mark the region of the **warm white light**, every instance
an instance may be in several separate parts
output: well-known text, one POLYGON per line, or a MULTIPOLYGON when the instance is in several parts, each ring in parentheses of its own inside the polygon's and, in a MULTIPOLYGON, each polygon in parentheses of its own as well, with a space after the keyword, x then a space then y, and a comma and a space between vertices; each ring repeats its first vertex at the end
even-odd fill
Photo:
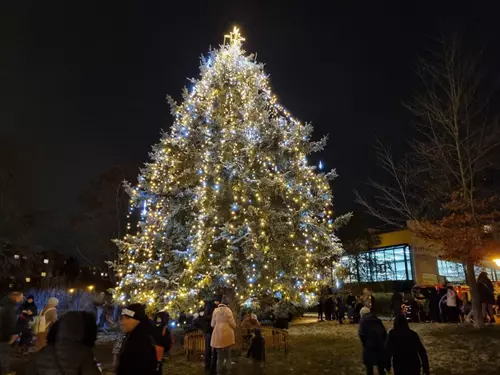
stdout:
POLYGON ((48 264, 49 263, 49 259, 44 259, 43 262, 44 264, 48 264))
POLYGON ((32 280, 30 279, 32 278, 26 277, 25 281, 28 283, 32 280))
POLYGON ((15 254, 14 257, 14 259, 18 259, 21 257, 17 254, 15 254))
POLYGON ((46 272, 42 272, 41 275, 42 277, 46 277, 46 272))
POLYGON ((496 265, 500 267, 500 259, 495 259, 493 260, 496 264, 496 265))

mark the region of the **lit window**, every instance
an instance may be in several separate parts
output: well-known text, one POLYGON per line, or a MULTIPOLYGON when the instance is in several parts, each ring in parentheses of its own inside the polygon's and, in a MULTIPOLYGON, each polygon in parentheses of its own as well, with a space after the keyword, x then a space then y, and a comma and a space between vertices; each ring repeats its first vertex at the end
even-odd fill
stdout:
POLYGON ((32 278, 26 277, 25 281, 28 283, 30 283, 31 279, 32 278))
POLYGON ((413 278, 410 248, 408 245, 400 245, 371 250, 360 254, 356 256, 348 256, 341 259, 342 265, 350 271, 347 279, 348 282, 376 282, 396 280, 412 280, 413 278))
POLYGON ((46 277, 46 272, 42 272, 41 275, 42 277, 46 277))
POLYGON ((462 264, 455 262, 442 260, 438 259, 438 271, 440 276, 445 277, 448 282, 457 283, 465 283, 465 274, 464 269, 462 264))

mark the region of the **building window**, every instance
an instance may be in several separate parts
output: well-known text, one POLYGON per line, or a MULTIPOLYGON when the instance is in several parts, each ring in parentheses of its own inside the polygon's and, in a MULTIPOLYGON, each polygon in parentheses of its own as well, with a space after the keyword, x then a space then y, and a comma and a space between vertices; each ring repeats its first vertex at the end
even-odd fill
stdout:
POLYGON ((346 256, 341 259, 341 264, 349 271, 346 282, 371 282, 409 280, 413 279, 411 255, 409 245, 399 245, 371 250, 354 256, 346 256))
POLYGON ((457 283, 465 283, 465 274, 464 269, 462 264, 455 262, 442 260, 438 259, 438 271, 440 276, 445 277, 448 282, 457 283))
MULTIPOLYGON (((463 265, 460 263, 450 261, 440 260, 438 258, 438 264, 439 276, 446 277, 446 281, 459 284, 465 284, 466 282, 465 271, 463 265)), ((474 269, 476 278, 481 272, 485 271, 488 275, 489 278, 493 281, 498 281, 499 272, 495 269, 487 268, 479 266, 474 266, 474 269)))

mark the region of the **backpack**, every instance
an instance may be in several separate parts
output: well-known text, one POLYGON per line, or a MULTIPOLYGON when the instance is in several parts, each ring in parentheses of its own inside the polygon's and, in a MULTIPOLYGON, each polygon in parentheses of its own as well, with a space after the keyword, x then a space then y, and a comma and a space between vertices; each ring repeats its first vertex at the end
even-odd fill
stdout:
POLYGON ((38 316, 34 318, 33 330, 35 334, 41 333, 45 333, 47 330, 48 326, 46 322, 46 319, 45 314, 50 310, 52 310, 56 308, 52 307, 43 312, 38 316))

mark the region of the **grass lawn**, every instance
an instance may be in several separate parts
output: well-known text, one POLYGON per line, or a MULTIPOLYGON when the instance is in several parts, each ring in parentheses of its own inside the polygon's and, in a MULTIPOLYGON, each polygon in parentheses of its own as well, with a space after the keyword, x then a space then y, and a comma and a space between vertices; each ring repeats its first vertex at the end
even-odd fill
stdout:
MULTIPOLYGON (((293 325, 290 330, 292 350, 288 358, 282 353, 267 353, 265 375, 305 374, 366 374, 361 363, 361 345, 357 336, 358 326, 346 324, 341 326, 334 322, 293 325)), ((432 374, 438 375, 459 374, 464 375, 468 374, 495 375, 500 374, 500 326, 493 326, 480 330, 474 330, 471 326, 434 324, 416 324, 411 327, 419 334, 428 352, 432 374)), ((195 375, 204 373, 201 359, 186 362, 180 347, 174 350, 172 358, 165 366, 165 373, 169 375, 195 375)), ((237 357, 235 352, 233 359, 233 374, 251 374, 252 370, 245 358, 237 357)), ((386 322, 389 329, 392 323, 386 322)))

